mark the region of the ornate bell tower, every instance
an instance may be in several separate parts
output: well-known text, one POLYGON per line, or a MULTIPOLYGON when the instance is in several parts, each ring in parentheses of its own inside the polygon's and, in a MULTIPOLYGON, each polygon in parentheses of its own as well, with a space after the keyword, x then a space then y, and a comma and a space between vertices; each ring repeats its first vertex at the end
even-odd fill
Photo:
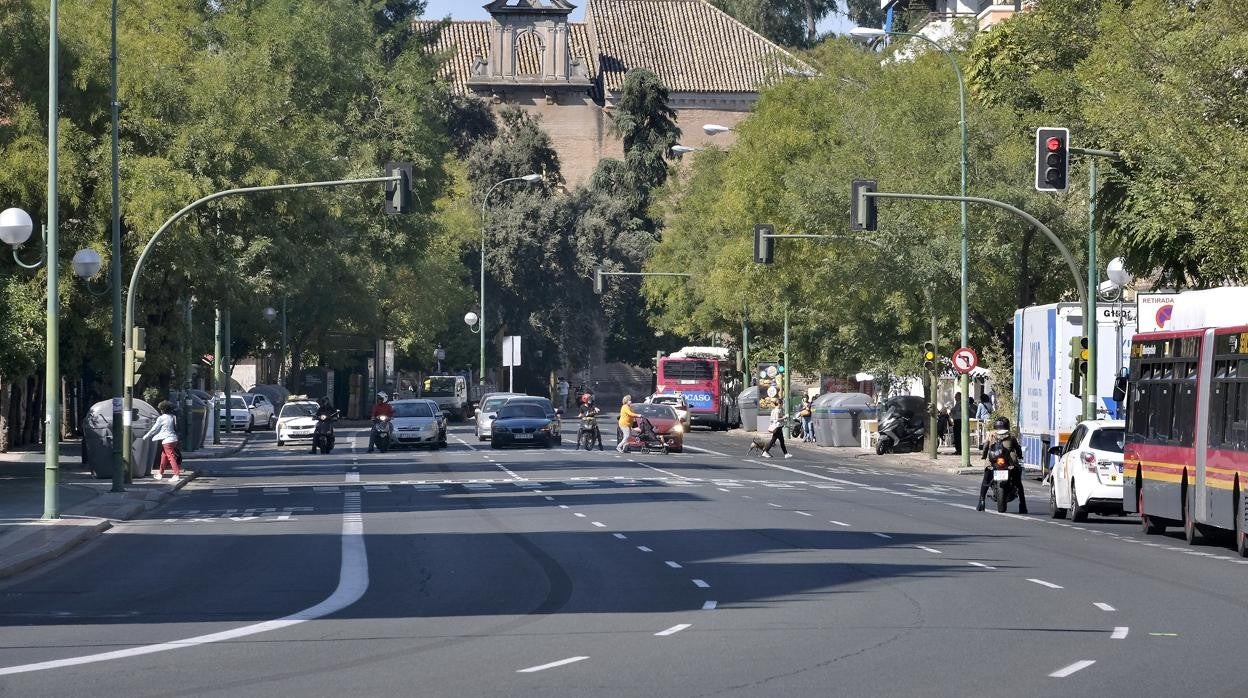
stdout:
POLYGON ((528 87, 541 88, 550 101, 555 92, 572 88, 583 90, 590 86, 588 71, 581 59, 573 56, 568 18, 575 6, 565 0, 495 0, 484 7, 491 15, 488 55, 476 57, 472 74, 467 81, 468 87, 481 94, 493 96, 496 102, 504 93, 522 91, 528 87))

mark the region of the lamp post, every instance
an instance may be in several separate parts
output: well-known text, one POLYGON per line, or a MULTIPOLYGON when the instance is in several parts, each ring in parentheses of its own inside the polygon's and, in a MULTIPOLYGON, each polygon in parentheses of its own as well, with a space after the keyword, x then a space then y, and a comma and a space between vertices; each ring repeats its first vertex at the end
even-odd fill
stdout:
POLYGON ((489 198, 497 187, 507 183, 521 181, 532 184, 542 181, 542 176, 537 174, 528 174, 518 177, 506 178, 496 183, 487 191, 482 203, 482 222, 480 260, 480 281, 479 302, 480 314, 479 318, 480 326, 479 330, 480 336, 480 360, 478 381, 482 391, 484 391, 485 369, 485 305, 484 301, 486 268, 485 263, 485 245, 486 215, 489 198))
POLYGON ((278 381, 280 385, 285 386, 285 366, 287 346, 287 299, 283 297, 282 304, 282 308, 280 312, 272 307, 266 307, 262 313, 265 320, 271 323, 280 315, 282 320, 281 327, 281 342, 279 354, 278 375, 278 381))
MULTIPOLYGON (((123 260, 120 218, 119 120, 117 28, 118 0, 112 0, 110 18, 110 61, 111 75, 110 98, 111 126, 111 240, 110 265, 112 308, 112 383, 114 403, 113 416, 113 435, 121 434, 124 429, 120 403, 124 396, 123 386, 125 377, 122 294, 122 276, 123 260)), ((124 460, 122 439, 113 437, 113 479, 111 491, 119 492, 124 490, 124 460)))
MULTIPOLYGON (((963 74, 953 54, 935 40, 922 34, 905 32, 897 32, 859 26, 850 32, 851 37, 864 41, 891 36, 904 36, 921 39, 932 45, 948 59, 957 79, 959 98, 961 152, 960 167, 960 196, 965 198, 967 194, 968 147, 965 90, 963 74)), ((960 257, 960 340, 963 347, 969 346, 969 273, 968 268, 969 246, 969 231, 967 201, 960 202, 961 228, 960 257)), ((961 467, 968 468, 970 464, 969 434, 969 411, 967 401, 969 397, 969 374, 962 373, 960 377, 961 406, 961 467)))
POLYGON ((442 374, 442 362, 445 358, 445 351, 439 343, 433 353, 433 357, 437 364, 437 369, 438 374, 442 374))
POLYGON ((58 267, 59 245, 58 162, 59 72, 58 0, 50 0, 49 18, 48 107, 48 153, 46 258, 49 262, 47 270, 47 300, 45 342, 45 439, 44 480, 45 484, 44 519, 59 519, 57 485, 59 462, 60 415, 59 372, 59 288, 58 267))

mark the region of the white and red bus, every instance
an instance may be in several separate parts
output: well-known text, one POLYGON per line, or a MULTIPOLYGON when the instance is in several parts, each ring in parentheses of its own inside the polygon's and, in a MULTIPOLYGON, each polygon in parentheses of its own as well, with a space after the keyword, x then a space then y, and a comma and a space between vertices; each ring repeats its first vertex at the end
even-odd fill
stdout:
POLYGON ((737 385, 734 375, 734 368, 730 363, 731 354, 728 349, 715 347, 687 347, 658 359, 656 382, 656 393, 677 393, 683 395, 690 408, 691 423, 705 425, 720 430, 739 425, 740 417, 734 390, 737 385))
POLYGON ((1161 533, 1168 526, 1182 526, 1189 544, 1199 535, 1222 531, 1233 533, 1239 553, 1248 558, 1248 507, 1244 506, 1248 485, 1248 288, 1223 288, 1179 294, 1167 331, 1136 334, 1132 341, 1128 394, 1123 497, 1124 511, 1138 513, 1145 531, 1161 533))

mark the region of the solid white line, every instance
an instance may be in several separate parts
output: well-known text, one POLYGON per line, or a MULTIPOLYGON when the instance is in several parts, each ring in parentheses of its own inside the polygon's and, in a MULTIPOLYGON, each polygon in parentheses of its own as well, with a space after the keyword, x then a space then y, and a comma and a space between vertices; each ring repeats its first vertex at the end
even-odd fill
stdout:
POLYGON ((812 514, 802 511, 796 511, 795 509, 794 513, 800 515, 806 516, 808 517, 812 516, 812 514))
POLYGON ((582 661, 588 659, 588 656, 577 656, 545 664, 518 670, 517 673, 532 673, 562 666, 582 661))
POLYGON ((623 540, 627 539, 627 535, 619 533, 614 533, 613 536, 618 539, 623 540))
POLYGON ((693 584, 699 588, 710 588, 709 584, 703 580, 699 579, 692 579, 693 584))
POLYGON ((692 626, 690 624, 679 624, 659 632, 655 633, 655 637, 660 637, 671 636, 692 626))
POLYGON ((1054 589, 1063 589, 1063 587, 1059 585, 1053 583, 1038 579, 1033 578, 1029 578, 1026 580, 1035 583, 1039 585, 1054 589))
POLYGON ((891 539, 892 537, 890 535, 878 532, 872 532, 872 534, 878 537, 885 539, 891 539))
POLYGON ((503 471, 513 479, 522 481, 526 479, 512 471, 505 466, 500 464, 496 466, 503 471))
POLYGON ((768 505, 777 508, 782 508, 782 505, 777 504, 768 502, 768 505))
POLYGON ((605 527, 605 524, 596 521, 592 521, 591 524, 596 527, 603 528, 605 527))
POLYGON ((708 600, 702 605, 702 610, 715 610, 717 607, 717 601, 712 600, 708 600))
POLYGON ((1129 631, 1129 627, 1125 626, 1116 626, 1111 635, 1111 639, 1121 640, 1127 637, 1129 631))
POLYGON ((1081 660, 1049 674, 1050 677, 1057 678, 1063 678, 1071 675, 1096 663, 1095 660, 1081 660))
POLYGON ((944 502, 949 506, 975 511, 977 508, 974 506, 964 504, 944 502))
MULTIPOLYGON (((776 468, 827 481, 837 482, 844 484, 846 481, 839 479, 825 476, 773 463, 768 463, 757 460, 749 459, 742 459, 748 462, 767 467, 776 468)), ((856 485, 859 483, 850 483, 856 485)))
POLYGON ((1109 604, 1101 602, 1097 602, 1092 604, 1103 611, 1110 612, 1116 611, 1115 607, 1109 604))
POLYGON ((635 461, 630 459, 629 461, 650 469, 681 480, 685 480, 686 478, 670 471, 648 465, 648 464, 635 461))
POLYGON ((982 568, 991 570, 995 570, 996 568, 992 566, 977 562, 972 561, 968 561, 968 565, 976 566, 982 568))
POLYGON ((586 518, 586 515, 582 513, 576 512, 575 511, 574 516, 580 518, 586 518))
POLYGON ((845 527, 849 527, 851 525, 850 524, 843 522, 835 520, 829 520, 829 523, 839 526, 845 527))
POLYGON ((279 619, 257 623, 219 632, 174 641, 70 658, 0 668, 0 676, 26 673, 135 657, 208 644, 228 641, 257 634, 286 628, 330 615, 354 604, 364 595, 369 585, 367 554, 363 536, 363 525, 359 517, 359 505, 348 495, 343 515, 340 571, 338 586, 331 595, 318 604, 279 619))
POLYGON ((685 446, 686 450, 696 453, 705 453, 725 457, 732 457, 732 456, 709 449, 703 448, 701 447, 685 446))
POLYGON ((652 549, 649 548, 645 546, 636 546, 638 550, 648 553, 653 552, 652 549))
POLYGON ((942 554, 942 552, 936 549, 924 546, 915 546, 916 548, 930 553, 937 554, 942 554))
POLYGON ((681 569, 682 565, 674 561, 665 561, 665 564, 671 568, 676 569, 681 569))

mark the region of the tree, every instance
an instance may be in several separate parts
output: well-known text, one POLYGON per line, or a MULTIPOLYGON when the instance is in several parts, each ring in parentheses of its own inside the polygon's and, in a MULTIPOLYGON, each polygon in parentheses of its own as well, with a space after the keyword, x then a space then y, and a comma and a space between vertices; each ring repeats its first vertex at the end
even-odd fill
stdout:
MULTIPOLYGON (((730 14, 770 40, 780 45, 797 48, 810 48, 818 43, 818 23, 831 14, 838 11, 838 0, 712 0, 713 4, 730 14)), ((884 16, 875 0, 846 0, 845 14, 857 24, 880 27, 884 16)))

